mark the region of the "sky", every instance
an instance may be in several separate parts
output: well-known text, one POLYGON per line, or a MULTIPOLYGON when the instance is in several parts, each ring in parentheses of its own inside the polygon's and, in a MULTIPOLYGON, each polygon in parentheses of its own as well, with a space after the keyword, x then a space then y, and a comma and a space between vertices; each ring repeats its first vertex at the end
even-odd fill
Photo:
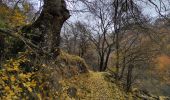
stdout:
MULTIPOLYGON (((156 19, 158 16, 159 15, 158 12, 156 12, 155 6, 151 5, 149 5, 145 6, 147 5, 143 3, 142 5, 141 1, 139 5, 143 8, 142 9, 143 14, 148 16, 152 18, 152 19, 156 19)), ((70 21, 74 21, 72 22, 76 21, 83 20, 87 19, 87 13, 74 13, 70 14, 72 15, 69 20, 70 21)), ((79 4, 72 5, 68 3, 67 6, 68 4, 68 9, 72 10, 73 9, 84 9, 82 8, 83 6, 83 5, 79 3, 79 4)), ((159 0, 156 0, 154 1, 158 3, 159 0)))
MULTIPOLYGON (((142 8, 144 10, 142 10, 144 14, 149 16, 154 19, 154 18, 158 17, 159 14, 157 13, 154 6, 153 5, 151 6, 152 5, 147 6, 143 6, 147 4, 140 2, 138 3, 142 8)), ((68 21, 74 22, 82 20, 86 20, 87 18, 87 13, 71 13, 71 16, 69 20, 68 21)), ((71 4, 67 2, 67 7, 69 10, 78 9, 82 9, 83 6, 80 2, 76 4, 71 4)), ((39 1, 41 0, 30 0, 30 2, 34 2, 34 7, 37 9, 39 9, 40 5, 39 1)), ((164 4, 169 4, 167 1, 169 0, 162 0, 166 3, 164 4)), ((153 0, 158 4, 160 0, 153 0)))

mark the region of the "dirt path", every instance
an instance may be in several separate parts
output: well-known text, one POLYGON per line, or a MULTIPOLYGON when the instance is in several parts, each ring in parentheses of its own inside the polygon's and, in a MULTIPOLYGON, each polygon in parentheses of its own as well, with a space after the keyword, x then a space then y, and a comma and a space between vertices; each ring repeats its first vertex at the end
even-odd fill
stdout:
POLYGON ((70 79, 64 80, 60 82, 63 86, 62 89, 63 89, 61 94, 61 98, 65 99, 66 100, 75 100, 73 99, 82 100, 124 100, 123 94, 116 85, 108 81, 106 77, 107 73, 97 72, 89 72, 91 73, 79 75, 74 77, 70 79), (76 89, 76 97, 71 99, 71 98, 68 94, 68 90, 69 88, 73 88, 76 89))

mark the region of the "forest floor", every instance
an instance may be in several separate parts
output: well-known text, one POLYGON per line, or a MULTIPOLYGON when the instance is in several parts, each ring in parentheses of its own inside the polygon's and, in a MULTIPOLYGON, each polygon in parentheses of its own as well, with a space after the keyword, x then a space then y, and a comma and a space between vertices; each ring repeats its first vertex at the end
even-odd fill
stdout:
POLYGON ((128 93, 127 95, 124 90, 114 83, 114 80, 111 81, 111 79, 108 72, 95 72, 89 71, 89 73, 80 74, 68 79, 64 79, 59 82, 61 85, 61 90, 59 93, 59 100, 170 100, 166 97, 162 96, 151 95, 143 94, 143 91, 137 91, 133 93, 128 93))
POLYGON ((60 97, 60 99, 72 100, 76 99, 81 100, 125 100, 124 95, 125 93, 121 92, 123 91, 113 83, 109 81, 110 80, 106 77, 108 73, 104 72, 91 72, 83 74, 76 76, 75 76, 69 79, 67 79, 60 81, 60 84, 62 84, 62 91, 60 97))

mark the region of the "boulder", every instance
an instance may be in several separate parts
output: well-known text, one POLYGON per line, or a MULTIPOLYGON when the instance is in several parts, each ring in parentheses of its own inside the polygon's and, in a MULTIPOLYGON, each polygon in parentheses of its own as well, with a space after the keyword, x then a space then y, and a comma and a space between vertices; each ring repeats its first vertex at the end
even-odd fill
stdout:
POLYGON ((70 98, 75 98, 77 94, 77 89, 73 87, 71 87, 67 89, 67 94, 68 94, 70 98))

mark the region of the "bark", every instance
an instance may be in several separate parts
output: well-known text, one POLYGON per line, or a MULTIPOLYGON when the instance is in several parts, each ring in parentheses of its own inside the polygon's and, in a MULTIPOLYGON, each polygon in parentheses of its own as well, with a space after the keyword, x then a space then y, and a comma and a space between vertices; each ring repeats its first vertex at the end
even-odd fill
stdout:
MULTIPOLYGON (((5 42, 4 36, 0 35, 0 58, 2 57, 5 47, 5 44, 4 46, 5 42)), ((0 60, 1 60, 2 59, 0 59, 0 60)))
POLYGON ((126 57, 123 57, 123 62, 122 63, 123 65, 122 66, 121 73, 119 79, 120 81, 123 77, 126 66, 126 57))
POLYGON ((119 52, 119 34, 117 30, 115 31, 116 35, 116 80, 120 79, 119 78, 119 59, 120 61, 119 52))
POLYGON ((128 68, 127 77, 126 82, 127 80, 126 85, 126 91, 129 92, 131 88, 132 84, 132 74, 134 66, 130 64, 128 68))
POLYGON ((69 12, 66 7, 65 1, 63 0, 44 0, 44 4, 43 9, 38 19, 30 26, 23 28, 23 32, 24 30, 26 33, 30 32, 38 35, 32 38, 33 42, 39 46, 42 50, 47 52, 50 56, 56 57, 59 53, 60 37, 60 33, 63 23, 70 17, 69 12))
POLYGON ((103 53, 100 57, 99 70, 101 73, 103 70, 104 58, 104 57, 103 53))
POLYGON ((107 53, 106 58, 104 65, 103 71, 107 71, 106 70, 108 66, 108 63, 111 52, 111 47, 109 47, 109 49, 107 53))

